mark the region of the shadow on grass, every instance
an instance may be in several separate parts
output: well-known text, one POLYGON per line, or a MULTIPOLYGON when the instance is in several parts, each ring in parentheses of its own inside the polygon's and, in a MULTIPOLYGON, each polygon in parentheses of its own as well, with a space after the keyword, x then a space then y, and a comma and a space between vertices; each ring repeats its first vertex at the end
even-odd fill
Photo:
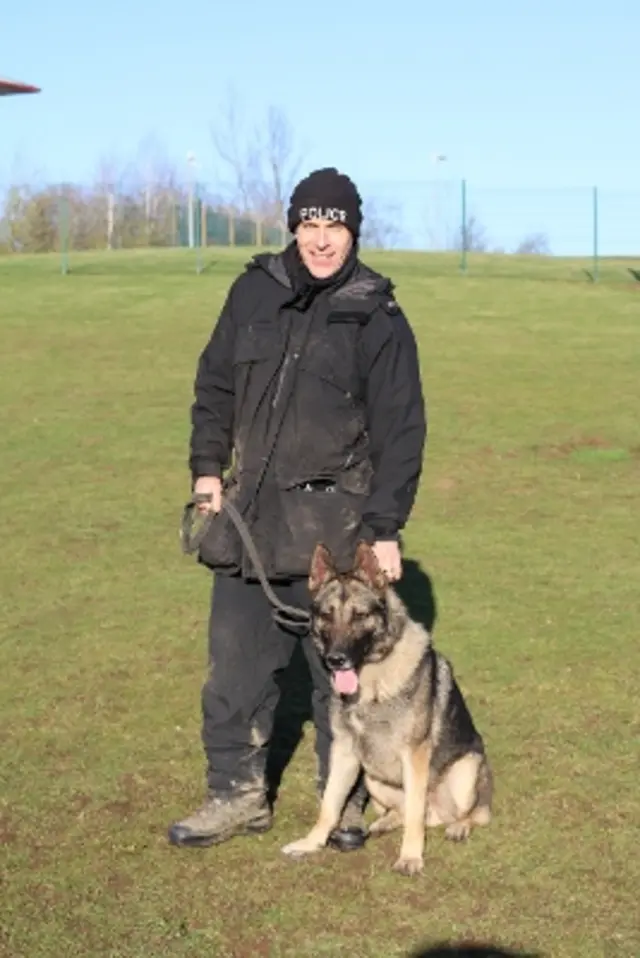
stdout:
MULTIPOLYGON (((305 724, 312 719, 311 699, 312 695, 312 685, 309 670, 301 645, 297 644, 289 666, 279 675, 280 698, 275 716, 273 732, 268 754, 266 773, 269 801, 275 803, 283 776, 294 755, 297 748, 303 737, 305 724)), ((406 557, 403 561, 403 578, 396 586, 396 591, 406 605, 412 618, 420 622, 431 632, 434 628, 436 617, 436 603, 431 579, 422 569, 419 563, 406 557)))
POLYGON ((543 955, 503 949, 499 946, 488 944, 478 944, 460 945, 441 943, 408 953, 407 958, 543 958, 543 955))
POLYGON ((312 719, 311 699, 312 693, 312 682, 307 662, 303 652, 301 643, 297 643, 290 664, 276 679, 280 689, 280 698, 275 715, 273 731, 267 758, 266 773, 268 796, 270 803, 275 802, 283 775, 294 756, 296 749, 303 737, 305 723, 312 719))
POLYGON ((395 586, 396 591, 405 604, 412 619, 420 623, 430 632, 434 631, 437 615, 437 608, 432 580, 416 560, 404 557, 402 579, 395 586))

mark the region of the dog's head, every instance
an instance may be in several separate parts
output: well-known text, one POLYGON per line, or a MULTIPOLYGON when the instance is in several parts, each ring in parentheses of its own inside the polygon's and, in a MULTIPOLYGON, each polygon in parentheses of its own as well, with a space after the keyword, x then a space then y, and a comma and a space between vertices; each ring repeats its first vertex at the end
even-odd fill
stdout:
POLYGON ((341 695, 355 695, 359 689, 359 672, 365 664, 380 661, 388 655, 395 642, 390 630, 389 585, 379 566, 374 552, 368 544, 361 542, 357 548, 352 569, 345 573, 338 573, 328 548, 321 544, 316 547, 312 559, 308 586, 311 594, 312 635, 317 648, 331 674, 334 690, 341 695))

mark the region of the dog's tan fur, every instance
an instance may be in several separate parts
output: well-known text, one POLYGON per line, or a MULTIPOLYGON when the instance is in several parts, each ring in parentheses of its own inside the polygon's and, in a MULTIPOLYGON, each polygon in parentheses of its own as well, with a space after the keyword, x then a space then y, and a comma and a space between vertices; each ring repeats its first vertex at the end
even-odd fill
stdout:
POLYGON ((325 658, 337 652, 345 656, 359 677, 358 690, 354 695, 333 695, 331 718, 333 737, 329 775, 317 822, 305 838, 285 846, 283 852, 296 858, 321 849, 338 823, 347 798, 362 768, 377 818, 368 831, 373 837, 403 826, 401 850, 393 869, 410 876, 422 872, 426 827, 444 826, 448 839, 466 840, 473 826, 490 824, 493 786, 492 775, 482 739, 473 724, 448 660, 436 651, 426 628, 411 619, 406 608, 380 571, 370 546, 359 544, 352 571, 340 575, 322 544, 314 552, 309 582, 313 603, 312 633, 319 651, 325 658))

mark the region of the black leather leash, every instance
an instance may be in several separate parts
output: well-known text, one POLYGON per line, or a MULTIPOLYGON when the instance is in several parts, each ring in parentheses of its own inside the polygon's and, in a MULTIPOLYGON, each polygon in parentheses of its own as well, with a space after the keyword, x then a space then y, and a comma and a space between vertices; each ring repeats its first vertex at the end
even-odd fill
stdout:
MULTIPOLYGON (((283 603, 274 592, 268 580, 261 560, 250 532, 243 518, 234 505, 223 498, 221 508, 225 510, 239 534, 265 594, 272 607, 274 621, 288 629, 302 634, 308 631, 311 620, 310 612, 300 608, 283 603)), ((185 505, 180 531, 181 544, 184 554, 193 554, 197 552, 216 517, 215 513, 207 512, 198 531, 194 532, 194 514, 199 503, 212 501, 212 494, 197 494, 185 505)))

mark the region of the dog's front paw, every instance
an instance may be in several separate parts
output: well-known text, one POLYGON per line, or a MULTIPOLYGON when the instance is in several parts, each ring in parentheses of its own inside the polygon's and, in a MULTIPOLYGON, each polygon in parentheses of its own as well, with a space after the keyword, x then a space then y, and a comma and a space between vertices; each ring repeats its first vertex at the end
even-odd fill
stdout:
POLYGON ((397 860, 393 866, 393 871, 408 877, 413 877, 422 873, 424 866, 424 861, 422 857, 418 858, 404 858, 402 857, 397 860))
POLYGON ((291 858, 297 859, 302 858, 319 851, 325 846, 307 837, 300 840, 287 844, 281 849, 282 853, 291 858))
POLYGON ((465 821, 463 822, 457 822, 448 826, 445 831, 445 835, 448 840, 456 842, 462 842, 467 840, 471 831, 471 825, 465 821))

